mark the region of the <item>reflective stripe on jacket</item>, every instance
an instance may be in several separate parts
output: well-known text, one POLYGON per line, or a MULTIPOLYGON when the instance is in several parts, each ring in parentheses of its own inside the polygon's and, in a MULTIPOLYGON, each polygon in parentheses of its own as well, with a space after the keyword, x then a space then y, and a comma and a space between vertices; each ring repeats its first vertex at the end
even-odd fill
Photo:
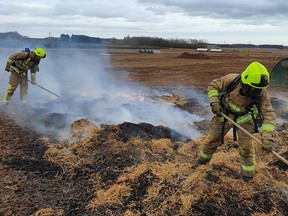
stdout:
POLYGON ((7 61, 7 64, 13 65, 15 73, 17 70, 17 69, 14 68, 18 68, 18 73, 19 72, 27 72, 30 68, 31 72, 35 73, 35 66, 39 64, 39 60, 36 60, 36 57, 34 53, 32 52, 29 53, 25 52, 19 52, 10 56, 7 61))
MULTIPOLYGON (((252 119, 251 113, 247 113, 247 108, 249 108, 253 103, 252 98, 248 96, 244 96, 239 93, 242 87, 240 82, 229 94, 223 96, 223 100, 222 102, 226 109, 234 112, 231 113, 239 114, 237 121, 238 124, 242 124, 252 119)), ((276 116, 271 104, 270 97, 266 89, 263 89, 260 98, 260 106, 261 112, 263 116, 263 121, 262 128, 263 130, 272 132, 275 128, 276 122, 276 116)), ((208 86, 207 93, 208 91, 208 97, 211 103, 214 102, 219 101, 219 95, 223 92, 225 92, 228 86, 239 74, 229 74, 218 79, 213 80, 208 86)), ((254 111, 252 115, 255 115, 254 111)))

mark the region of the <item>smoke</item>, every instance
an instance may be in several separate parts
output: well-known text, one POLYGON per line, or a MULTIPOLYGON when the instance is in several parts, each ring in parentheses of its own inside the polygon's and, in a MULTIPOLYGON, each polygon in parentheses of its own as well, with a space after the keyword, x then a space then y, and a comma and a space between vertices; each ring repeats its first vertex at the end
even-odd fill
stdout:
POLYGON ((287 124, 288 116, 288 94, 287 90, 282 87, 279 90, 278 88, 273 86, 273 87, 270 92, 272 106, 275 111, 277 119, 276 120, 277 125, 276 129, 281 130, 285 129, 287 126, 284 125, 287 124), (281 92, 281 94, 278 93, 281 92))
MULTIPOLYGON (((204 120, 202 116, 181 110, 171 103, 153 99, 150 95, 171 95, 171 91, 154 89, 149 89, 127 80, 125 71, 120 71, 113 68, 110 63, 110 55, 105 50, 95 49, 70 49, 46 49, 47 57, 40 62, 40 71, 37 75, 37 84, 45 89, 30 85, 28 91, 29 97, 30 115, 32 109, 36 112, 33 118, 30 119, 38 130, 47 130, 45 127, 53 128, 61 125, 59 121, 64 121, 68 124, 80 118, 87 118, 94 121, 99 124, 119 124, 125 122, 139 123, 144 122, 152 124, 155 126, 160 125, 166 126, 190 138, 201 135, 193 123, 204 120), (61 114, 63 118, 52 121, 48 124, 48 117, 52 119, 57 114, 61 114), (54 95, 59 95, 61 99, 54 95), (46 122, 45 126, 42 122, 46 122)), ((202 107, 208 102, 202 99, 207 97, 205 94, 192 89, 181 92, 191 98, 195 98, 202 107)), ((21 50, 11 50, 11 53, 5 51, 5 57, 2 51, 1 53, 2 66, 6 64, 6 60, 11 54, 21 50)), ((14 94, 10 105, 18 108, 19 96, 19 89, 14 94)), ((1 92, 4 92, 7 86, 9 73, 5 73, 5 79, 1 77, 1 92)), ((16 118, 22 120, 28 116, 27 111, 22 110, 22 115, 16 118)))

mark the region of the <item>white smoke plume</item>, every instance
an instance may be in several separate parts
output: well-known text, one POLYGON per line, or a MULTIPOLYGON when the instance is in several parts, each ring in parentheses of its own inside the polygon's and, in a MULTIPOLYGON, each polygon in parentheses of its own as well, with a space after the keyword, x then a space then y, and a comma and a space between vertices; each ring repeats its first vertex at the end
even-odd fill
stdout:
MULTIPOLYGON (((29 106, 33 107, 36 111, 33 119, 29 119, 36 127, 38 130, 47 131, 47 125, 43 125, 43 120, 48 115, 52 113, 67 115, 67 118, 57 119, 54 123, 59 125, 63 121, 68 124, 80 118, 87 118, 94 121, 99 124, 119 124, 125 122, 139 123, 143 122, 152 124, 155 126, 161 125, 166 126, 174 130, 187 137, 192 138, 199 135, 200 133, 194 123, 207 119, 209 120, 212 115, 209 109, 209 105, 207 97, 205 93, 192 89, 180 89, 182 95, 186 98, 191 98, 198 102, 194 105, 200 107, 201 113, 184 111, 167 102, 153 99, 152 95, 160 96, 167 95, 172 95, 171 89, 149 89, 127 80, 126 77, 126 71, 120 71, 113 68, 110 63, 110 55, 103 49, 46 49, 47 57, 40 62, 40 71, 37 75, 37 84, 49 91, 46 91, 37 86, 29 85, 28 95, 29 97, 29 106), (60 99, 52 93, 61 97, 60 99)), ((24 47, 16 49, 0 49, 0 59, 2 67, 2 71, 0 78, 0 96, 2 101, 8 83, 9 73, 4 71, 7 59, 11 54, 23 50, 24 47)), ((271 93, 273 104, 286 109, 288 103, 287 95, 280 96, 277 91, 271 93)), ((16 117, 22 121, 27 121, 25 110, 20 107, 19 102, 19 87, 14 94, 10 105, 13 107, 18 107, 22 114, 22 118, 16 117)), ((279 125, 287 121, 285 113, 278 120, 279 125)), ((49 124, 49 128, 53 129, 54 125, 49 124)))
MULTIPOLYGON (((152 90, 131 82, 125 79, 126 72, 113 69, 110 63, 110 57, 104 50, 92 49, 46 49, 47 57, 40 62, 40 71, 37 75, 37 84, 61 97, 60 98, 36 86, 29 85, 28 96, 29 94, 29 105, 39 110, 38 113, 40 115, 52 113, 67 114, 70 122, 74 121, 79 118, 87 118, 93 120, 99 124, 117 124, 125 122, 139 123, 143 122, 153 124, 154 126, 161 125, 166 126, 182 134, 187 137, 192 138, 200 134, 193 122, 203 121, 203 117, 178 109, 172 104, 159 100, 155 100, 150 97, 151 95, 172 94, 168 91, 164 91, 152 90)), ((206 106, 208 102, 202 99, 207 97, 205 94, 192 89, 185 91, 185 94, 189 94, 190 98, 198 98, 201 105, 206 106)), ((8 78, 9 74, 5 72, 1 77, 1 96, 3 96, 8 83, 8 78)), ((9 50, 1 53, 1 65, 5 66, 7 58, 13 53, 21 50, 9 50)), ((19 99, 19 89, 17 89, 12 98, 10 106, 16 106, 19 99)), ((44 127, 37 125, 38 129, 44 127)))

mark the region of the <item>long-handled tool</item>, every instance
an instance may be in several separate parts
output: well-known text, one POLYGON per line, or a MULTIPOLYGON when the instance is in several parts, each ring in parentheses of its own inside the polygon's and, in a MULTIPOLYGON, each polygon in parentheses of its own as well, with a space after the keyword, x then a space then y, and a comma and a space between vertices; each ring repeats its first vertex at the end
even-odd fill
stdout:
POLYGON ((27 81, 34 85, 35 85, 48 92, 59 98, 64 99, 58 95, 43 87, 35 83, 36 84, 31 83, 33 82, 27 78, 27 81))
POLYGON ((63 99, 63 98, 47 89, 35 83, 36 84, 33 84, 31 80, 30 80, 26 77, 21 76, 17 73, 11 70, 10 71, 10 72, 18 75, 21 79, 20 79, 18 83, 18 85, 22 78, 23 79, 25 79, 33 85, 39 86, 37 87, 41 88, 46 91, 54 95, 59 98, 63 99))
MULTIPOLYGON (((226 115, 223 113, 221 113, 224 118, 225 118, 238 128, 248 135, 250 137, 255 140, 258 144, 262 145, 262 142, 257 138, 250 133, 234 121, 226 115)), ((272 155, 273 153, 276 157, 287 165, 288 165, 288 161, 286 159, 276 152, 272 150, 271 153, 272 151, 272 155)))
MULTIPOLYGON (((63 98, 47 89, 35 83, 33 84, 31 80, 30 80, 26 77, 21 76, 17 73, 11 70, 9 71, 17 75, 21 78, 24 78, 25 79, 33 85, 35 85, 48 92, 59 98, 63 99, 63 98)), ((19 83, 21 80, 20 78, 19 83)))

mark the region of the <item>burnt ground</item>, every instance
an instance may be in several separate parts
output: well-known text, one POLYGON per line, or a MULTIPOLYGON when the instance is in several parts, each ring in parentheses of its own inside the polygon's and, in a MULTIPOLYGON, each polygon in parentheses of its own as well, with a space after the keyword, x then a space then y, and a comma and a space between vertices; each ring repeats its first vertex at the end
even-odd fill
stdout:
MULTIPOLYGON (((56 123, 59 130, 68 130, 70 135, 60 139, 35 131, 28 121, 23 125, 13 119, 15 114, 1 111, 0 116, 0 174, 1 183, 0 192, 0 215, 193 215, 197 216, 214 215, 288 215, 288 189, 287 166, 272 155, 264 153, 256 143, 257 169, 255 178, 249 184, 240 179, 238 147, 231 135, 226 136, 224 145, 220 146, 209 164, 193 170, 190 165, 195 161, 205 135, 191 140, 183 140, 177 133, 162 125, 152 125, 144 122, 137 124, 126 122, 116 125, 98 125, 88 119, 80 119, 67 126, 60 124, 60 119, 66 116, 59 114, 51 114, 39 120, 49 127, 56 123)), ((183 86, 190 87, 192 85, 204 90, 207 83, 212 78, 240 68, 249 59, 262 59, 270 67, 282 57, 283 53, 276 54, 267 52, 253 56, 239 53, 223 53, 222 59, 218 54, 210 54, 209 58, 199 59, 192 64, 190 58, 182 59, 178 57, 183 51, 169 51, 156 55, 140 55, 129 52, 123 52, 111 57, 111 61, 115 68, 129 71, 128 78, 153 88, 172 88, 183 81, 183 86), (198 65, 200 73, 192 72, 198 65), (209 73, 216 71, 218 65, 219 72, 213 75, 209 73), (240 62, 237 68, 235 62, 240 62), (190 78, 195 73, 195 79, 190 78)), ((278 117, 285 120, 277 126, 275 150, 288 160, 287 138, 288 134, 287 121, 287 109, 278 98, 272 97, 278 117)), ((176 94, 162 97, 163 100, 173 103, 179 108, 192 113, 199 113, 203 112, 194 98, 176 94)), ((200 130, 207 131, 208 119, 198 126, 200 130)), ((284 94, 285 89, 275 87, 270 90, 284 94)), ((35 118, 37 110, 25 118, 35 118)))

